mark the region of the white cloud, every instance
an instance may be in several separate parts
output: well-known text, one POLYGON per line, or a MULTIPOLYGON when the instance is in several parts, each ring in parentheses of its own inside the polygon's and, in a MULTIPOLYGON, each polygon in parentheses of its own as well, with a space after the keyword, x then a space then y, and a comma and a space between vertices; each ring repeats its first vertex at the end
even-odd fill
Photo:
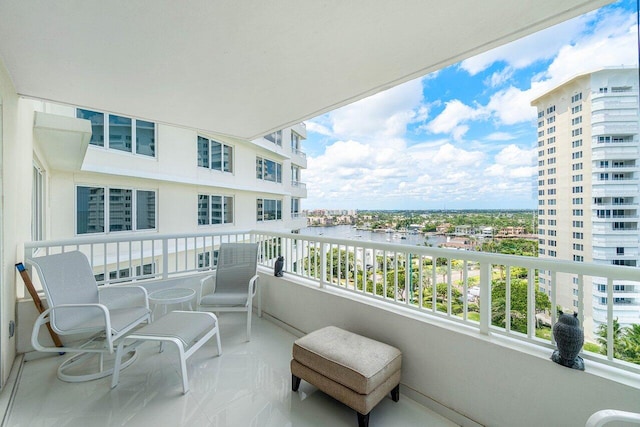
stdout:
POLYGON ((528 66, 540 60, 552 58, 567 41, 571 42, 575 34, 579 34, 590 20, 594 18, 594 14, 587 14, 546 29, 510 43, 491 50, 461 62, 460 67, 468 72, 472 76, 488 68, 494 63, 503 62, 515 69, 520 69, 528 66))
POLYGON ((494 141, 506 141, 515 139, 515 136, 509 133, 505 132, 495 132, 488 135, 484 138, 485 140, 494 141))
POLYGON ((462 123, 467 121, 474 120, 486 117, 485 112, 480 108, 473 108, 456 99, 447 102, 444 109, 440 114, 427 124, 425 128, 432 133, 449 133, 453 131, 462 123))
POLYGON ((502 85, 508 81, 514 75, 514 70, 511 66, 507 66, 502 70, 494 72, 490 77, 485 80, 485 85, 490 86, 488 87, 494 88, 502 85))
POLYGON ((426 117, 428 112, 422 103, 423 97, 422 80, 416 79, 328 113, 328 120, 335 135, 339 137, 348 137, 371 138, 379 136, 393 137, 403 135, 407 125, 417 118, 426 117))
POLYGON ((313 120, 305 122, 306 126, 308 132, 312 132, 327 136, 333 136, 333 132, 327 127, 313 120))

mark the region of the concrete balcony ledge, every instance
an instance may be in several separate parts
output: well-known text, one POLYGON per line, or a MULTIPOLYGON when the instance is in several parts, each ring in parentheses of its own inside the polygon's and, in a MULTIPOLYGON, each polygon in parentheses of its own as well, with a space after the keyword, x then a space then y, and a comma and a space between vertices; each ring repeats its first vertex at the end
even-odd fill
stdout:
POLYGON ((320 288, 316 282, 285 273, 284 278, 277 278, 261 270, 261 282, 264 313, 282 325, 286 325, 301 335, 328 325, 335 325, 400 348, 403 352, 402 391, 411 390, 412 398, 461 425, 513 425, 516 419, 519 426, 559 425, 582 426, 595 410, 615 407, 636 412, 639 408, 640 375, 609 366, 596 360, 586 360, 586 372, 575 371, 553 363, 550 358, 553 348, 519 341, 498 334, 482 335, 470 327, 410 309, 384 303, 373 298, 361 298, 352 292, 333 288, 320 288))

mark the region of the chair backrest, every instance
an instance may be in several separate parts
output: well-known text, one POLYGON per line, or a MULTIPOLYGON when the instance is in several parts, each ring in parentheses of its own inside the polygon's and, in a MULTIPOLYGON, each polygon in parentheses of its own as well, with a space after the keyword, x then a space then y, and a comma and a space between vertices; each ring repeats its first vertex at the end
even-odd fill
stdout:
POLYGON ((252 243, 222 243, 219 248, 216 277, 216 292, 220 291, 223 292, 229 290, 246 290, 250 280, 257 272, 258 244, 252 243))
MULTIPOLYGON (((99 303, 97 284, 92 269, 86 256, 78 251, 63 253, 34 258, 29 261, 36 269, 46 296, 49 307, 65 304, 76 304, 99 303)), ((68 308, 64 310, 54 312, 51 316, 51 323, 55 329, 62 331, 73 328, 94 317, 97 312, 89 313, 85 310, 68 308)))

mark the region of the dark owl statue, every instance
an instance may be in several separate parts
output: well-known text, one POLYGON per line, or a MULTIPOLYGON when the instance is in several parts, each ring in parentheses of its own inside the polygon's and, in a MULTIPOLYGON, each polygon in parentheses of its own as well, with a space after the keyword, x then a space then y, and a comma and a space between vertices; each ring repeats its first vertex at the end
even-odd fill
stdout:
POLYGON ((584 333, 580 325, 575 311, 573 315, 561 313, 557 322, 553 327, 553 335, 558 349, 552 354, 551 358, 554 362, 573 369, 584 370, 584 360, 578 355, 582 348, 584 341, 584 333))
POLYGON ((283 277, 284 257, 280 256, 279 256, 276 261, 274 267, 274 276, 277 277, 283 277))

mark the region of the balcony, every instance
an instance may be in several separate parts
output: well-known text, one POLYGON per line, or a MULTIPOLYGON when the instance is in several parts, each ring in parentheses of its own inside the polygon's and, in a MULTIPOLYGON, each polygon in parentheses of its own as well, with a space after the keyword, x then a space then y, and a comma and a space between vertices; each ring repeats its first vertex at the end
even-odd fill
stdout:
MULTIPOLYGON (((596 276, 608 282, 637 279, 637 269, 435 248, 336 239, 263 231, 236 231, 230 234, 221 233, 165 236, 99 237, 25 244, 25 257, 76 249, 87 253, 97 274, 148 264, 155 261, 152 275, 132 275, 131 279, 149 288, 151 277, 162 278, 205 272, 213 267, 198 265, 199 253, 214 251, 221 241, 257 241, 261 246, 260 295, 265 320, 257 322, 254 342, 240 344, 242 324, 234 325, 233 314, 222 314, 223 357, 210 359, 206 345, 190 366, 193 394, 178 397, 176 371, 156 370, 163 357, 151 349, 121 376, 123 383, 109 393, 107 379, 85 384, 63 384, 54 378, 55 364, 48 359, 24 365, 22 377, 33 389, 20 386, 9 419, 28 425, 34 413, 24 401, 38 395, 38 402, 49 404, 60 418, 84 419, 105 409, 105 418, 117 424, 128 414, 136 425, 178 417, 184 423, 220 422, 235 425, 290 425, 309 425, 319 419, 332 425, 352 425, 351 413, 309 386, 300 396, 289 392, 288 365, 293 337, 332 324, 395 345, 404 352, 401 402, 409 407, 389 405, 387 401, 371 418, 379 425, 422 425, 414 417, 429 417, 429 412, 415 403, 422 404, 460 425, 582 425, 593 411, 613 407, 637 410, 637 396, 640 389, 640 367, 612 357, 583 351, 588 370, 580 374, 549 361, 554 345, 550 336, 538 336, 536 277, 544 269, 552 308, 557 304, 556 288, 564 285, 566 275, 578 276, 579 320, 591 322, 585 307, 590 301, 591 290, 584 287, 596 276), (509 297, 502 305, 492 305, 492 281, 504 279, 506 296, 524 284, 528 297, 522 320, 513 316, 509 297), (64 406, 60 395, 82 396, 89 402, 85 408, 64 406), (272 277, 273 263, 278 255, 285 256, 285 277, 272 277), (536 406, 524 397, 536 395, 536 406), (502 309, 501 321, 494 321, 502 309), (39 383, 28 380, 43 377, 39 383)), ((28 352, 30 301, 18 301, 18 350, 28 352)), ((116 281, 105 274, 105 287, 116 281)), ((549 310, 550 322, 555 323, 555 310, 549 310)))
POLYGON ((307 192, 306 183, 300 181, 292 180, 291 183, 291 193, 293 197, 306 198, 307 196, 307 192))

